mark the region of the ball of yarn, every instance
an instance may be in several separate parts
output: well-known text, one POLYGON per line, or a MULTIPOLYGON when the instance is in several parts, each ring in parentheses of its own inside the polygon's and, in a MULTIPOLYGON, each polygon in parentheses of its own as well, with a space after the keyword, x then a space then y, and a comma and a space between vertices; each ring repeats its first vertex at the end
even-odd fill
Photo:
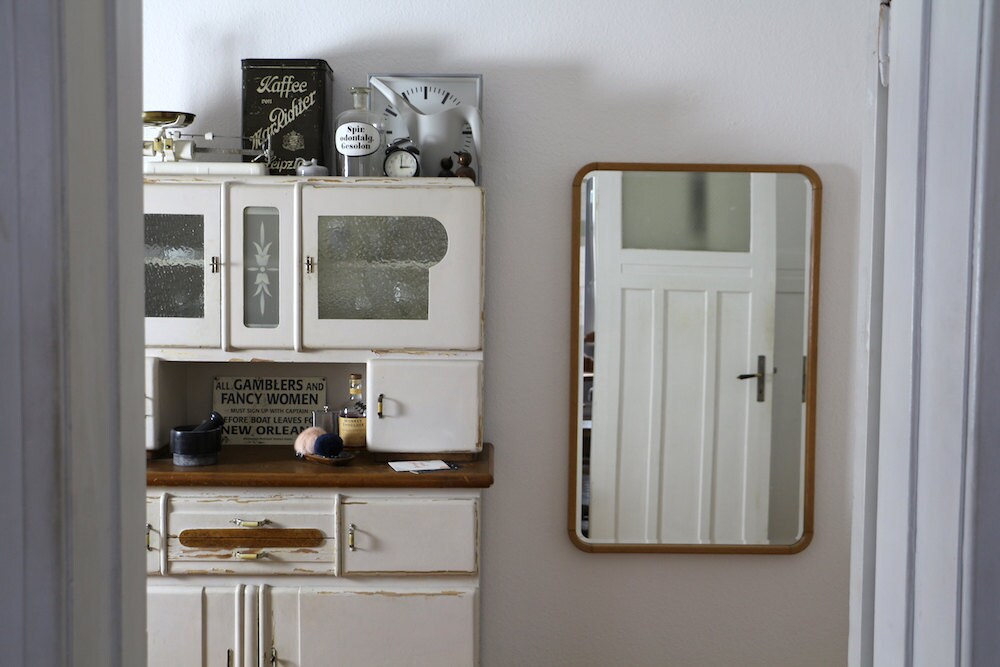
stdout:
POLYGON ((324 433, 315 440, 314 447, 314 453, 321 456, 330 457, 336 457, 343 451, 344 445, 342 438, 338 435, 333 433, 324 433))
POLYGON ((316 440, 321 436, 327 434, 322 428, 316 427, 309 427, 300 432, 296 438, 294 445, 296 453, 301 454, 310 454, 314 452, 316 440))

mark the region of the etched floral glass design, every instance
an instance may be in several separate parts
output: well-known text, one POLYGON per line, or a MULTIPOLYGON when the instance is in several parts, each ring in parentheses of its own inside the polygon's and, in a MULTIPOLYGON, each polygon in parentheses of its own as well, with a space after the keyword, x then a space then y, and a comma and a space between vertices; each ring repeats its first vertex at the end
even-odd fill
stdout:
POLYGON ((441 222, 430 217, 378 216, 320 216, 318 223, 318 282, 319 294, 318 315, 320 319, 367 319, 428 320, 429 270, 443 259, 448 249, 448 234, 441 222))
POLYGON ((279 273, 279 216, 276 208, 268 207, 249 207, 244 210, 244 237, 243 260, 245 268, 244 273, 244 326, 251 328, 276 328, 279 324, 279 302, 280 296, 279 273))
POLYGON ((171 318, 203 318, 205 311, 205 276, 204 219, 202 215, 174 214, 146 214, 144 219, 145 239, 145 316, 171 318))

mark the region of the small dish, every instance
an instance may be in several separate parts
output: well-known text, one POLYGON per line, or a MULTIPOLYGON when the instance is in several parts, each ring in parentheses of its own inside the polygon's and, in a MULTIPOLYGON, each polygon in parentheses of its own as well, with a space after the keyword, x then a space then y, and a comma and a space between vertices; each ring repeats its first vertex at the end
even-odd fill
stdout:
POLYGON ((340 466, 347 465, 356 455, 352 452, 343 451, 335 457, 329 457, 312 454, 296 454, 297 457, 313 462, 334 466, 340 466))

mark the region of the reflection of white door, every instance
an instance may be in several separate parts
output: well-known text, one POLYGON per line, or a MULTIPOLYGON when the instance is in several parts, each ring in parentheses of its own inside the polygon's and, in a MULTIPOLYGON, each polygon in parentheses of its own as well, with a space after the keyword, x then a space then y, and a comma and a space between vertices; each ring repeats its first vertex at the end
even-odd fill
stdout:
POLYGON ((751 175, 749 251, 654 250, 622 248, 621 174, 598 172, 595 176, 596 237, 595 280, 596 288, 595 375, 590 466, 590 537, 593 541, 752 544, 767 544, 774 334, 776 174, 751 175), (738 379, 739 375, 757 373, 759 356, 764 358, 764 401, 758 401, 757 378, 738 379))

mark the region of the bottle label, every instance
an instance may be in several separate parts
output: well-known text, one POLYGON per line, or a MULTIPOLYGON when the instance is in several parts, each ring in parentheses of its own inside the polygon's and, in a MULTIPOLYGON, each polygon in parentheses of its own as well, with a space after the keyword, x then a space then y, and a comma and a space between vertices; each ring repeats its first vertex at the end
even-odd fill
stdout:
POLYGON ((342 416, 338 418, 338 426, 339 434, 343 441, 345 447, 364 447, 366 444, 366 417, 344 417, 342 416))
POLYGON ((377 128, 367 123, 351 121, 343 124, 338 127, 335 134, 335 146, 338 153, 351 157, 370 155, 378 150, 381 144, 381 137, 377 128))

